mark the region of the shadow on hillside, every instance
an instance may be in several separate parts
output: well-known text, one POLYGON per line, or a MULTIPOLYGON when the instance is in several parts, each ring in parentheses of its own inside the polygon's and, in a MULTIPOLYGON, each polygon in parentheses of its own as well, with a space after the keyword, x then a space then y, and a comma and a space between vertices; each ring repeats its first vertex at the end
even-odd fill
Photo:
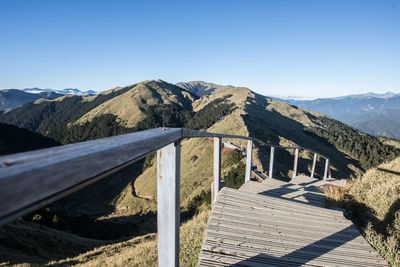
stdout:
MULTIPOLYGON (((278 145, 280 142, 279 136, 294 142, 298 145, 311 149, 330 158, 332 167, 332 176, 336 178, 347 178, 354 176, 354 172, 347 166, 351 164, 362 170, 360 165, 357 161, 350 158, 345 154, 341 152, 326 140, 313 133, 309 132, 305 126, 295 120, 281 114, 276 111, 265 110, 269 104, 266 98, 256 94, 254 100, 248 97, 246 108, 247 114, 242 116, 248 128, 250 136, 272 144, 278 145)), ((287 179, 289 172, 293 167, 293 156, 287 150, 275 150, 274 176, 283 179, 287 179)), ((307 159, 301 158, 299 161, 298 172, 309 175, 311 169, 312 159, 307 159)), ((264 147, 260 147, 261 156, 259 155, 262 160, 263 167, 266 171, 269 161, 269 148, 264 147)), ((316 177, 321 177, 323 173, 324 161, 318 160, 316 177)), ((314 116, 305 112, 307 117, 312 120, 314 116)), ((291 106, 291 108, 297 109, 297 107, 291 106)))
POLYGON ((375 216, 375 211, 370 207, 362 203, 358 202, 354 200, 350 200, 347 209, 351 211, 352 219, 356 224, 359 227, 364 231, 368 226, 368 224, 371 224, 373 229, 378 233, 386 237, 389 235, 392 230, 396 228, 395 222, 396 220, 396 214, 400 212, 400 197, 392 203, 384 217, 382 221, 375 216))

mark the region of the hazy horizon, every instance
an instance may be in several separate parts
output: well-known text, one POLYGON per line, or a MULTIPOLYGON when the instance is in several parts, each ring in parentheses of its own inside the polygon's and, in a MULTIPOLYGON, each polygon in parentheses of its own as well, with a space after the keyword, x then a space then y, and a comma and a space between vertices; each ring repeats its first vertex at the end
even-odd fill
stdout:
POLYGON ((205 1, 174 1, 170 2, 154 1, 139 2, 123 1, 19 1, 5 0, 0 2, 0 27, 2 31, 0 46, 0 88, 29 88, 33 87, 59 89, 68 88, 102 91, 112 87, 128 85, 144 80, 160 79, 173 83, 196 80, 247 87, 263 95, 297 96, 304 98, 332 97, 371 92, 380 93, 391 92, 400 93, 400 28, 400 0, 326 1, 205 1))

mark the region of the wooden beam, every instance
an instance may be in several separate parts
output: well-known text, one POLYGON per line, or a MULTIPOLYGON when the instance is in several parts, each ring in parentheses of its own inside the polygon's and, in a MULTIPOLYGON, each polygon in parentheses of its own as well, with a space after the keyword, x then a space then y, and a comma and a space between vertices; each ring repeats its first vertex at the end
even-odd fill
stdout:
POLYGON ((272 178, 273 178, 273 171, 274 159, 274 155, 275 147, 271 146, 270 151, 270 157, 269 172, 269 177, 272 178))
POLYGON ((314 178, 316 165, 317 161, 318 154, 316 153, 314 153, 312 166, 311 173, 310 177, 313 178, 314 178))
POLYGON ((179 243, 180 207, 180 194, 179 190, 180 178, 180 142, 172 143, 157 151, 157 218, 158 240, 158 259, 160 267, 164 267, 179 266, 179 243))
POLYGON ((327 157, 325 160, 325 166, 323 180, 327 179, 328 172, 329 166, 329 160, 327 157))
POLYGON ((252 159, 253 141, 249 140, 247 143, 246 156, 246 161, 245 178, 245 182, 250 181, 251 174, 252 160, 252 159))
POLYGON ((150 130, 129 134, 67 145, 0 157, 0 225, 55 201, 118 171, 162 147, 181 139, 181 129, 172 128, 168 129, 157 128, 150 130))
POLYGON ((214 178, 213 193, 213 197, 212 202, 214 203, 219 192, 221 188, 221 150, 222 148, 221 143, 221 138, 215 136, 214 141, 214 163, 213 168, 214 178))
POLYGON ((294 179, 297 175, 298 160, 299 154, 299 148, 296 148, 295 150, 294 163, 293 172, 292 179, 294 179))

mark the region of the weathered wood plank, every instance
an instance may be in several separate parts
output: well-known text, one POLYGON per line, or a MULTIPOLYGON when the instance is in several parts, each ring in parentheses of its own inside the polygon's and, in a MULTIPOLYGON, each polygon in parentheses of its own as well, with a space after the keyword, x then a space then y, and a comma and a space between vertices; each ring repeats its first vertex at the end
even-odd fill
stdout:
POLYGON ((214 153, 213 172, 214 176, 213 193, 213 197, 212 201, 215 202, 219 192, 221 188, 221 148, 222 150, 221 143, 221 138, 215 136, 214 141, 214 153))
POLYGON ((327 157, 325 160, 325 166, 323 180, 326 180, 328 177, 329 164, 329 160, 327 157))
POLYGON ((313 157, 313 161, 312 166, 311 173, 310 177, 313 178, 314 178, 316 165, 317 161, 318 154, 316 153, 314 153, 313 157))
MULTIPOLYGON (((307 193, 306 188, 310 181, 304 178, 296 179, 292 185, 277 181, 270 184, 251 182, 245 183, 240 190, 225 188, 221 190, 213 209, 206 231, 206 236, 200 257, 199 266, 270 266, 352 266, 356 267, 373 266, 388 266, 380 255, 369 245, 350 221, 344 218, 342 212, 321 208, 276 197, 284 193, 293 195, 307 193), (268 196, 260 195, 259 192, 276 189, 276 195, 268 196)), ((324 196, 319 193, 311 197, 317 200, 324 196)))
POLYGON ((315 234, 315 232, 298 232, 288 228, 284 229, 282 228, 276 229, 272 226, 265 225, 263 226, 246 223, 217 219, 210 222, 207 228, 207 234, 209 235, 209 239, 215 239, 227 237, 236 238, 244 238, 246 239, 251 238, 262 241, 277 240, 284 242, 304 243, 307 242, 312 243, 319 238, 323 238, 321 245, 325 244, 339 246, 341 247, 337 249, 342 249, 351 248, 351 250, 361 251, 369 254, 373 249, 367 244, 365 242, 361 236, 357 237, 348 244, 343 244, 347 238, 345 235, 341 236, 335 236, 334 238, 321 234, 315 234), (245 227, 253 227, 249 229, 245 227))
POLYGON ((292 178, 293 180, 297 175, 297 168, 298 164, 299 152, 299 148, 296 147, 295 149, 294 160, 294 164, 292 178))
POLYGON ((250 181, 251 176, 252 160, 253 147, 253 143, 250 139, 247 143, 246 156, 246 161, 245 178, 245 182, 250 181))
POLYGON ((158 252, 159 266, 164 267, 179 266, 179 243, 180 207, 180 156, 180 142, 174 142, 157 151, 157 220, 158 242, 158 252))
POLYGON ((79 143, 63 146, 7 156, 0 158, 0 165, 4 166, 0 170, 0 223, 13 219, 27 212, 48 204, 58 199, 100 179, 144 157, 149 153, 181 138, 181 129, 154 129, 146 131, 98 140, 79 143))
POLYGON ((274 161, 274 155, 275 147, 271 146, 270 149, 270 156, 269 171, 269 177, 272 178, 273 178, 273 173, 274 167, 273 169, 274 161))

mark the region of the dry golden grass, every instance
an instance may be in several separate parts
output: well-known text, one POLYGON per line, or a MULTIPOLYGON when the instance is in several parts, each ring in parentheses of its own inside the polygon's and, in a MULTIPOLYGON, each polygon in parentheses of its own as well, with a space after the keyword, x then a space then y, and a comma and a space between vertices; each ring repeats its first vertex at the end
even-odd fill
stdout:
MULTIPOLYGON (((204 191, 209 191, 213 175, 213 139, 195 138, 182 141, 181 154, 181 206, 185 208, 187 203, 204 191)), ((154 160, 151 166, 136 178, 134 183, 127 186, 116 201, 117 210, 123 210, 130 214, 134 214, 151 211, 155 211, 156 207, 155 197, 156 195, 156 165, 154 160)), ((217 122, 207 130, 211 132, 218 132, 248 136, 248 132, 242 117, 243 109, 238 108, 229 115, 224 117, 224 119, 217 122)), ((237 104, 243 105, 250 91, 241 90, 242 94, 238 94, 230 97, 237 104)), ((230 95, 233 89, 228 89, 219 91, 219 96, 230 95)), ((227 173, 232 166, 226 166, 222 169, 222 173, 227 173)), ((197 105, 204 105, 203 101, 207 102, 208 98, 201 98, 197 105)), ((245 142, 238 140, 234 140, 235 144, 240 143, 245 146, 245 142)), ((257 159, 255 154, 255 161, 257 159)))
MULTIPOLYGON (((80 266, 84 267, 105 266, 157 266, 157 242, 155 234, 150 234, 145 236, 114 244, 100 247, 74 258, 51 262, 47 265, 54 266, 80 266)), ((180 229, 180 264, 183 266, 196 266, 200 250, 203 240, 203 236, 209 215, 209 210, 203 210, 191 220, 183 224, 180 229)))
POLYGON ((346 208, 350 213, 353 220, 360 228, 364 236, 371 245, 393 266, 400 266, 400 157, 390 162, 379 166, 366 172, 362 177, 348 182, 345 187, 341 187, 330 185, 324 185, 323 190, 327 198, 327 205, 334 207, 346 208))
POLYGON ((347 201, 347 197, 349 189, 352 185, 352 181, 347 181, 346 185, 344 187, 330 184, 325 185, 321 188, 325 195, 326 199, 326 206, 329 208, 345 208, 347 201))
POLYGON ((392 266, 400 266, 400 157, 390 162, 381 165, 376 168, 369 170, 362 178, 355 181, 354 185, 350 188, 349 193, 353 198, 353 212, 356 212, 364 231, 365 236, 370 243, 390 262, 392 266))
POLYGON ((190 98, 191 96, 187 93, 180 90, 166 89, 160 85, 158 81, 143 81, 143 82, 133 85, 131 89, 128 91, 105 102, 91 110, 80 118, 77 122, 79 124, 83 124, 86 122, 92 121, 97 116, 105 114, 110 114, 114 115, 127 127, 135 127, 137 123, 143 120, 146 116, 142 110, 158 104, 171 104, 173 103, 183 105, 182 100, 185 97, 190 98))

